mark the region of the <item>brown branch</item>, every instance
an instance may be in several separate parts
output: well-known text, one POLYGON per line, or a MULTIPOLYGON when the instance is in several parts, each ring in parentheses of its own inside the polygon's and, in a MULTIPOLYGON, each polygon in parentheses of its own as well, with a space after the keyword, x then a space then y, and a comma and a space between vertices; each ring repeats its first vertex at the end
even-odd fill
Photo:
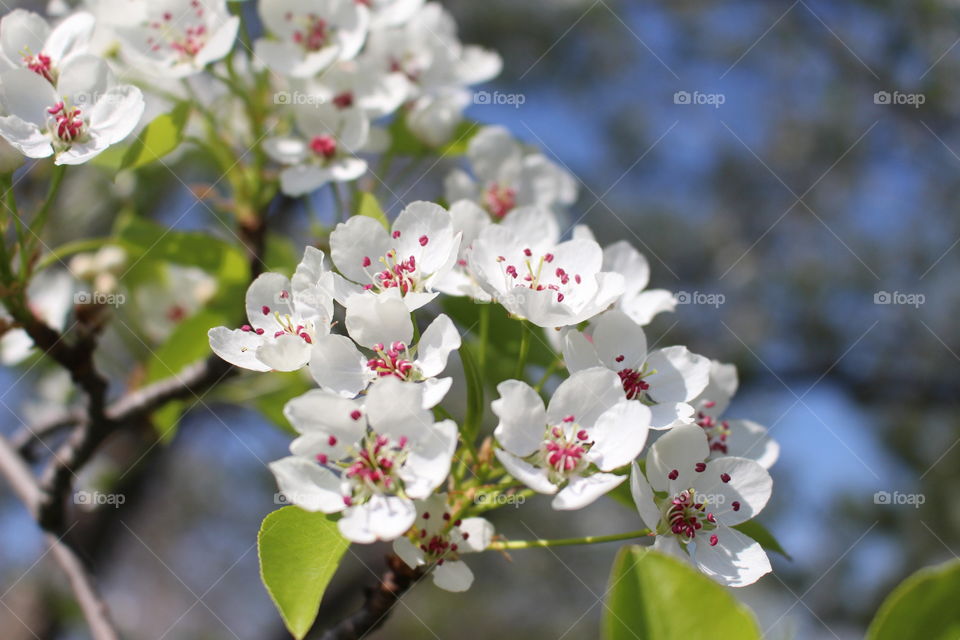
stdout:
POLYGON ((388 568, 376 587, 367 589, 364 605, 359 610, 322 634, 318 640, 358 640, 377 628, 384 622, 399 599, 422 575, 422 571, 411 569, 397 555, 391 555, 386 558, 388 568))
MULTIPOLYGON (((78 602, 90 628, 93 640, 119 640, 119 636, 110 617, 106 604, 98 592, 91 576, 74 550, 68 545, 63 536, 48 531, 43 534, 52 556, 66 574, 78 602)), ((42 492, 29 468, 5 438, 0 435, 0 473, 7 479, 14 491, 36 519, 42 496, 42 492)))

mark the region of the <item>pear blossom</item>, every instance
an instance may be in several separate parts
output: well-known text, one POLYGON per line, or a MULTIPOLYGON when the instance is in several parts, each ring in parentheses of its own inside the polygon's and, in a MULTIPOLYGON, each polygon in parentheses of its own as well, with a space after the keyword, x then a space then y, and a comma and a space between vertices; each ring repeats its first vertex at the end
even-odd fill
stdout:
POLYGON ((574 510, 584 507, 625 480, 627 476, 610 473, 628 464, 639 455, 646 441, 650 420, 650 410, 641 404, 624 400, 619 378, 614 372, 597 367, 574 373, 558 386, 546 409, 538 393, 522 381, 508 380, 498 385, 499 398, 490 405, 500 420, 493 434, 502 448, 495 449, 495 454, 509 474, 539 493, 556 494, 552 502, 553 509, 574 510))
POLYGON ((755 461, 744 458, 728 457, 707 461, 709 451, 707 439, 702 429, 695 425, 681 425, 666 433, 652 445, 647 455, 645 473, 634 461, 631 476, 631 492, 642 520, 656 537, 654 548, 692 563, 704 573, 726 586, 737 587, 749 585, 771 570, 769 559, 760 544, 732 527, 755 517, 765 506, 771 494, 772 481, 766 469, 755 461))
POLYGON ((397 538, 393 543, 393 551, 412 569, 427 565, 432 567, 431 574, 435 585, 448 591, 459 592, 468 590, 473 581, 473 573, 461 558, 463 554, 484 551, 492 541, 494 527, 490 522, 481 517, 460 518, 450 511, 445 493, 439 493, 417 502, 417 517, 414 525, 406 537, 397 538))
POLYGON ((409 311, 425 306, 439 294, 436 285, 444 279, 455 263, 461 240, 460 234, 455 234, 450 216, 444 208, 430 202, 418 201, 410 204, 400 213, 389 231, 373 218, 365 216, 355 216, 335 228, 330 237, 331 257, 340 274, 335 277, 337 300, 348 307, 348 298, 358 293, 369 292, 380 294, 393 290, 398 290, 409 311))
POLYGON ((156 280, 144 284, 134 289, 134 301, 141 314, 141 322, 144 333, 158 343, 169 337, 178 325, 202 309, 217 292, 218 280, 201 268, 167 263, 156 280))
POLYGON ((208 333, 211 348, 217 355, 236 366, 256 371, 292 371, 300 369, 309 362, 313 345, 320 338, 329 334, 333 315, 332 276, 326 266, 324 253, 308 246, 292 280, 278 273, 263 273, 251 284, 246 293, 246 307, 249 323, 238 329, 214 327, 208 333))
MULTIPOLYGON (((603 248, 603 269, 623 274, 625 281, 625 289, 616 306, 641 326, 649 324, 656 315, 662 312, 673 312, 678 302, 673 293, 664 289, 646 289, 649 282, 650 268, 647 259, 627 241, 621 240, 603 248)), ((593 233, 585 225, 578 225, 574 231, 573 238, 595 239, 593 233)))
POLYGON ((328 391, 316 389, 288 402, 283 412, 300 435, 290 446, 292 455, 269 464, 281 491, 295 504, 306 510, 344 514, 338 522, 339 531, 350 541, 362 543, 396 539, 410 529, 416 519, 415 499, 426 499, 448 476, 458 436, 456 424, 450 420, 434 423, 429 411, 423 408, 423 387, 387 377, 376 382, 362 400, 352 400, 328 391))
POLYGON ((140 90, 131 85, 116 84, 111 71, 102 59, 86 54, 69 57, 62 66, 55 87, 44 77, 28 69, 18 68, 0 73, 3 109, 8 115, 0 117, 0 135, 27 157, 42 158, 55 155, 55 165, 79 164, 89 160, 110 146, 126 138, 137 125, 144 110, 144 101, 140 90))
POLYGON ((592 320, 585 333, 570 329, 562 337, 562 349, 565 363, 571 372, 593 367, 602 366, 618 374, 622 384, 622 390, 627 399, 640 401, 650 406, 653 417, 653 429, 664 429, 679 424, 692 422, 695 411, 690 402, 709 384, 710 362, 707 358, 693 353, 683 346, 672 346, 648 352, 646 339, 643 329, 623 312, 613 309, 592 320))
POLYGON ((391 114, 401 106, 407 95, 407 85, 403 78, 398 74, 388 72, 376 66, 369 60, 356 59, 336 63, 314 78, 293 83, 293 87, 301 90, 319 104, 329 103, 342 110, 357 107, 371 120, 391 114))
MULTIPOLYGON (((27 303, 33 314, 55 330, 64 331, 73 306, 76 281, 65 271, 47 270, 39 273, 32 279, 27 290, 27 303)), ((24 329, 15 328, 5 331, 0 337, 0 364, 10 366, 18 364, 28 358, 33 353, 34 343, 24 329)), ((0 324, 12 322, 12 318, 6 309, 0 304, 0 324)))
POLYGON ((468 258, 474 241, 483 229, 492 223, 488 215, 475 203, 469 200, 458 200, 450 205, 449 212, 455 231, 461 234, 461 242, 457 260, 454 266, 444 279, 436 287, 446 294, 456 296, 468 296, 478 301, 487 302, 493 299, 480 285, 469 270, 469 262, 468 258))
POLYGON ((138 0, 127 5, 122 9, 139 19, 133 24, 123 24, 115 28, 121 43, 123 52, 130 63, 144 72, 168 78, 183 78, 200 72, 209 64, 225 57, 233 47, 240 24, 239 17, 231 15, 224 0, 138 0))
POLYGON ((518 207, 536 205, 546 208, 560 208, 572 205, 577 196, 577 184, 574 176, 538 152, 532 152, 525 149, 514 139, 506 128, 499 126, 488 126, 479 130, 468 144, 467 155, 473 176, 459 168, 452 171, 445 180, 446 198, 451 202, 461 199, 473 200, 482 206, 493 219, 501 220, 518 207))
POLYGON ((123 274, 128 262, 127 252, 121 247, 117 245, 105 245, 95 252, 87 253, 79 253, 73 256, 68 265, 71 272, 76 278, 92 283, 96 292, 111 293, 117 290, 120 285, 119 279, 123 274))
POLYGON ((261 0, 258 7, 260 17, 269 35, 254 42, 254 55, 274 72, 284 76, 303 78, 314 76, 335 62, 353 59, 364 45, 369 27, 370 15, 365 3, 354 0, 261 0))
POLYGON ((319 338, 315 344, 310 361, 310 371, 317 383, 323 388, 351 397, 358 395, 377 379, 389 376, 406 381, 422 383, 424 387, 424 408, 431 408, 441 401, 453 382, 452 378, 437 378, 446 367, 449 354, 461 346, 460 335, 450 318, 443 314, 437 316, 425 330, 416 345, 410 345, 413 338, 413 325, 410 313, 396 289, 381 295, 366 293, 353 296, 347 300, 345 323, 349 337, 333 334, 319 338), (361 346, 371 351, 372 355, 364 355, 355 345, 361 346))
POLYGON ((559 226, 552 213, 538 207, 524 207, 513 212, 504 224, 486 226, 473 242, 469 257, 469 268, 482 287, 498 302, 513 314, 527 319, 537 326, 548 328, 575 325, 601 313, 617 300, 623 290, 623 275, 602 271, 602 251, 595 241, 584 239, 576 239, 560 242, 559 226))
POLYGON ((339 109, 335 104, 326 103, 322 104, 301 104, 293 106, 296 125, 301 135, 269 138, 264 143, 264 149, 271 158, 285 166, 280 175, 281 190, 287 195, 298 196, 312 192, 330 182, 343 182, 357 179, 367 171, 367 162, 355 156, 367 141, 369 133, 369 121, 363 111, 357 108, 339 109))
POLYGON ((402 25, 409 21, 420 9, 424 5, 424 0, 359 0, 369 8, 371 15, 371 29, 402 25))
POLYGON ((0 68, 7 69, 26 68, 55 85, 58 81, 61 66, 72 56, 86 52, 95 25, 93 15, 87 12, 79 11, 66 18, 52 29, 45 18, 33 12, 18 8, 11 11, 0 20, 0 68))
POLYGON ((750 420, 721 418, 738 386, 737 370, 735 366, 714 360, 710 364, 709 384, 690 404, 696 409, 695 423, 702 428, 707 435, 711 456, 716 457, 728 455, 752 459, 768 469, 774 464, 779 456, 779 444, 769 436, 766 428, 750 420))

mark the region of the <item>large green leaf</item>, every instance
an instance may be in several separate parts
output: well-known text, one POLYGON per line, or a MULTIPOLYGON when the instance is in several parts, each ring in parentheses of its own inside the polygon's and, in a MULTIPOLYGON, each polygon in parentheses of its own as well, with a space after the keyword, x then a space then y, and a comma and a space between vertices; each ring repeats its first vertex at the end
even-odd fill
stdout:
POLYGON ((717 640, 754 640, 762 636, 753 613, 736 600, 728 590, 678 559, 635 545, 622 547, 614 563, 603 621, 602 636, 604 640, 717 640))
POLYGON ((169 113, 160 115, 148 124, 127 150, 120 165, 120 169, 133 169, 143 166, 163 157, 174 150, 182 141, 184 128, 188 119, 191 104, 182 101, 169 113))
POLYGON ((321 513, 311 513, 292 506, 282 508, 268 515, 263 521, 258 537, 258 552, 262 580, 291 634, 299 640, 309 631, 317 615, 322 596, 350 543, 339 534, 335 521, 321 513))
POLYGON ((884 601, 867 631, 867 640, 901 640, 905 638, 922 638, 926 640, 954 640, 960 636, 960 610, 957 606, 957 600, 960 593, 960 561, 954 560, 943 564, 921 569, 902 582, 884 601))

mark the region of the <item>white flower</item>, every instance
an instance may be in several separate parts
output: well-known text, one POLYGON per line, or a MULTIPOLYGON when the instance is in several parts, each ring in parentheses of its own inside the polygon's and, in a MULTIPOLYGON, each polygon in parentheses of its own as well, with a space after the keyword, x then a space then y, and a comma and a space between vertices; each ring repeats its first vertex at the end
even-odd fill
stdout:
POLYGON ((491 297, 479 284, 469 269, 469 257, 474 240, 479 236, 481 231, 492 223, 489 216, 475 203, 469 200, 459 200, 450 205, 449 212, 453 225, 454 231, 461 234, 461 242, 457 260, 453 268, 441 282, 437 284, 437 288, 444 293, 455 296, 468 296, 476 300, 486 302, 491 301, 491 297))
POLYGON ((280 174, 281 189, 286 195, 299 196, 312 192, 330 182, 341 182, 355 180, 366 172, 367 162, 355 156, 367 141, 369 133, 369 122, 366 115, 358 108, 339 109, 332 104, 295 105, 294 112, 297 128, 303 137, 279 137, 267 139, 264 143, 264 149, 271 158, 287 167, 280 174))
POLYGON ((491 543, 494 531, 493 525, 484 518, 475 517, 460 519, 451 514, 448 507, 446 494, 442 493, 417 502, 417 517, 414 525, 407 537, 397 538, 393 544, 394 552, 412 569, 426 565, 432 565, 431 573, 435 585, 448 591, 459 592, 468 590, 473 581, 473 573, 459 557, 463 554, 483 551, 491 543))
POLYGON ((469 257, 469 267, 479 283, 493 298, 513 314, 527 319, 537 326, 551 328, 578 324, 602 312, 617 300, 623 290, 623 278, 620 274, 602 271, 602 251, 597 243, 586 239, 574 239, 560 243, 558 224, 551 213, 535 206, 515 210, 502 224, 484 227, 474 242, 469 257))
POLYGON ((0 135, 27 157, 40 158, 56 155, 55 164, 80 164, 92 158, 129 135, 139 121, 144 109, 144 101, 140 90, 130 85, 116 84, 107 64, 100 58, 83 54, 70 57, 61 67, 55 87, 42 76, 27 69, 13 69, 0 74, 4 111, 8 114, 0 118, 0 135))
POLYGON ((155 281, 150 282, 134 288, 135 307, 140 310, 142 327, 145 334, 155 341, 160 342, 169 337, 179 324, 202 309, 217 291, 218 282, 216 278, 200 268, 167 263, 155 281))
POLYGON ((570 206, 577 198, 577 184, 574 176, 538 152, 527 151, 512 137, 506 128, 499 126, 489 126, 481 129, 469 142, 467 154, 473 176, 457 168, 444 180, 447 200, 469 199, 478 203, 495 219, 501 219, 518 207, 533 205, 549 208, 570 206))
POLYGON ((373 218, 356 215, 335 228, 330 237, 331 258, 342 276, 336 276, 337 298, 345 307, 350 296, 366 291, 379 294, 394 289, 399 291, 405 304, 410 311, 420 308, 440 294, 434 286, 445 277, 456 261, 461 239, 459 234, 455 234, 449 214, 439 205, 422 201, 409 204, 399 215, 389 231, 373 218))
POLYGON ((497 388, 501 397, 490 405, 500 420, 494 434, 501 447, 494 452, 509 474, 539 493, 556 494, 551 506, 559 510, 572 510, 584 507, 625 480, 626 476, 609 473, 628 464, 639 455, 646 441, 650 419, 650 410, 641 404, 624 400, 619 378, 614 373, 598 367, 574 373, 558 387, 546 409, 538 393, 523 381, 511 380, 500 383, 497 388))
POLYGON ((347 300, 345 326, 351 338, 333 334, 317 339, 310 361, 310 372, 320 386, 351 398, 362 392, 376 379, 389 376, 406 381, 423 383, 425 408, 431 408, 440 402, 452 384, 452 378, 437 378, 446 367, 449 354, 461 346, 461 338, 455 326, 448 316, 441 314, 424 331, 417 345, 411 346, 413 327, 411 316, 398 291, 393 290, 381 295, 366 293, 352 296, 347 300), (365 356, 353 342, 372 351, 372 356, 365 356))
POLYGON ((217 355, 236 366, 257 371, 293 371, 301 368, 309 362, 313 343, 329 333, 333 314, 332 276, 326 267, 324 253, 312 247, 307 247, 303 258, 291 280, 279 273, 262 273, 249 287, 246 294, 246 307, 249 324, 234 330, 218 326, 208 332, 211 348, 217 355))
POLYGON ((141 0, 124 9, 140 17, 138 24, 117 27, 116 31, 124 46, 123 51, 131 64, 145 72, 169 78, 183 78, 200 72, 210 63, 224 58, 234 46, 240 22, 238 17, 230 15, 225 0, 141 0))
POLYGON ((95 252, 87 253, 79 253, 73 256, 69 263, 69 268, 72 274, 79 279, 92 283, 96 292, 111 293, 117 290, 120 285, 119 279, 123 274, 128 262, 127 252, 119 245, 105 245, 95 252))
POLYGON ((425 0, 357 0, 361 3, 366 5, 371 13, 371 28, 376 29, 385 27, 402 25, 411 19, 423 6, 425 0))
POLYGON ((703 572, 723 584, 734 587, 750 585, 771 569, 766 553, 759 544, 732 527, 753 518, 764 508, 771 494, 772 481, 767 470, 754 461, 743 458, 727 457, 705 462, 709 453, 707 440, 702 430, 695 425, 681 425, 668 432, 653 444, 647 456, 645 475, 634 462, 631 477, 631 491, 642 521, 656 534, 654 548, 693 563, 703 572))
POLYGON ((689 403, 705 388, 709 380, 710 362, 706 357, 692 353, 684 346, 671 346, 647 353, 647 343, 643 329, 624 313, 614 308, 592 321, 586 332, 582 333, 572 329, 563 335, 562 348, 565 363, 571 372, 591 367, 602 366, 618 374, 622 382, 622 389, 628 399, 641 401, 651 406, 654 429, 662 429, 692 421, 695 410, 689 403))
POLYGON ((288 402, 283 412, 300 435, 290 446, 292 455, 270 464, 281 491, 295 504, 305 509, 327 513, 344 512, 338 524, 341 533, 352 542, 367 543, 398 538, 414 524, 417 512, 413 500, 427 498, 447 477, 458 437, 456 424, 450 420, 434 423, 430 413, 423 407, 422 386, 403 382, 391 377, 376 381, 363 401, 347 399, 325 390, 313 390, 288 402))
POLYGON ((299 83, 294 83, 295 88, 301 85, 305 95, 309 96, 318 104, 330 104, 342 110, 354 107, 359 109, 371 119, 379 118, 392 113, 401 106, 407 96, 407 84, 399 74, 391 73, 374 66, 370 61, 356 59, 336 63, 316 77, 299 83))
POLYGON ((707 435, 711 457, 718 457, 728 455, 752 459, 768 469, 775 463, 779 455, 779 444, 769 437, 767 428, 752 421, 739 419, 721 419, 722 414, 729 405, 730 400, 737 390, 738 382, 736 367, 731 364, 724 364, 715 360, 710 363, 709 385, 690 403, 697 411, 695 423, 701 427, 707 435))
POLYGON ((0 67, 6 69, 25 68, 39 75, 52 84, 56 84, 61 66, 72 56, 86 51, 94 28, 94 17, 88 12, 77 12, 65 19, 52 29, 43 17, 35 13, 18 8, 8 13, 0 21, 0 67))
MULTIPOLYGON (((66 327, 68 317, 72 309, 74 300, 75 282, 69 274, 63 271, 48 270, 38 273, 31 281, 27 290, 27 298, 29 307, 38 318, 54 329, 61 331, 66 327)), ((33 341, 22 328, 6 330, 0 337, 0 364, 11 366, 21 362, 30 356, 34 347, 33 341)), ((4 307, 0 305, 0 320, 10 322, 12 318, 4 307)))
MULTIPOLYGON (((662 289, 645 290, 649 281, 650 269, 647 259, 628 242, 622 239, 603 249, 603 270, 620 273, 625 279, 625 291, 617 303, 617 307, 642 326, 649 324, 656 315, 662 312, 671 312, 676 308, 677 300, 672 292, 662 289)), ((585 225, 578 225, 574 231, 573 238, 595 239, 592 233, 585 225)))
POLYGON ((354 0, 261 0, 258 7, 261 18, 270 37, 258 39, 254 45, 254 55, 273 71, 282 75, 301 78, 307 78, 315 75, 335 62, 354 58, 362 47, 366 38, 369 24, 369 12, 362 2, 354 0))

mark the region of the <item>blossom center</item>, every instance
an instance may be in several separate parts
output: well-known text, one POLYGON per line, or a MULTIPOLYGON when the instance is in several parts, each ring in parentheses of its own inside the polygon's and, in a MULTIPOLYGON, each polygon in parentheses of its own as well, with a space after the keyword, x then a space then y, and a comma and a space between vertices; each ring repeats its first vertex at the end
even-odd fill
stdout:
POLYGON ((182 61, 189 61, 198 54, 206 44, 209 37, 209 33, 205 20, 205 9, 200 0, 191 0, 191 10, 183 16, 175 16, 169 11, 164 12, 160 20, 155 20, 147 24, 151 34, 147 39, 147 43, 152 51, 157 52, 165 49, 173 53, 182 61))
MULTIPOLYGON (((386 436, 370 432, 364 439, 359 449, 351 460, 342 462, 343 476, 349 483, 349 496, 344 499, 348 506, 362 502, 374 495, 386 492, 396 494, 402 492, 402 482, 399 473, 409 454, 408 440, 404 437, 394 440, 386 436)), ((318 459, 322 465, 326 461, 318 459)))
POLYGON ((728 440, 731 431, 727 420, 720 421, 713 417, 698 411, 696 424, 702 428, 708 437, 710 451, 724 454, 728 454, 728 440))
POLYGON ((24 53, 23 58, 23 62, 28 69, 43 77, 52 84, 55 84, 55 77, 51 58, 43 53, 32 55, 24 53))
POLYGON ((587 432, 576 425, 573 416, 567 416, 562 425, 548 426, 540 451, 543 465, 547 467, 552 478, 558 483, 564 479, 581 471, 589 464, 584 455, 589 451, 593 444, 587 432))
POLYGON ((284 16, 287 21, 298 23, 298 29, 292 33, 292 40, 306 52, 311 53, 321 50, 328 44, 330 37, 330 28, 326 21, 315 14, 311 13, 304 16, 295 16, 289 12, 284 16))
MULTIPOLYGON (((419 271, 416 258, 412 255, 406 258, 400 258, 396 249, 390 249, 386 254, 378 259, 383 268, 372 272, 370 268, 373 262, 369 256, 364 256, 361 261, 361 265, 371 280, 370 284, 364 285, 364 289, 380 292, 396 287, 404 295, 412 291, 419 291, 422 287, 422 276, 419 271)), ((429 237, 425 235, 419 238, 420 246, 426 246, 429 241, 429 237)), ((401 233, 400 231, 393 231, 393 238, 398 239, 401 233)))
POLYGON ((520 266, 510 264, 504 256, 498 256, 497 261, 501 266, 508 287, 512 286, 529 288, 537 291, 550 290, 556 292, 556 302, 563 302, 568 293, 583 282, 580 274, 570 274, 561 266, 551 269, 550 265, 556 260, 554 254, 547 252, 535 259, 532 249, 525 248, 520 266))
POLYGON ((484 194, 484 204, 491 215, 498 220, 503 219, 516 205, 516 190, 506 186, 502 186, 497 183, 494 183, 487 188, 484 194))
MULTIPOLYGON (((315 328, 312 322, 294 318, 289 314, 281 314, 267 305, 263 305, 260 312, 265 316, 272 316, 276 322, 278 328, 273 334, 274 339, 286 335, 294 335, 299 337, 309 344, 313 343, 315 335, 315 328)), ((266 331, 262 328, 253 328, 249 325, 244 325, 240 328, 246 332, 252 332, 262 336, 266 331)), ((290 293, 284 289, 280 294, 280 298, 285 300, 290 298, 290 293)))
POLYGON ((403 342, 397 341, 390 345, 390 349, 385 349, 384 344, 376 344, 373 348, 378 357, 368 359, 367 366, 381 377, 394 376, 404 381, 416 380, 420 375, 410 357, 408 348, 403 342))
POLYGON ((439 514, 435 512, 425 511, 421 516, 423 523, 419 522, 415 525, 411 535, 414 542, 424 554, 426 562, 442 565, 446 559, 455 560, 459 558, 458 551, 460 546, 451 539, 468 540, 469 534, 461 531, 457 539, 453 535, 463 522, 459 519, 452 521, 452 516, 447 511, 443 511, 442 518, 445 524, 432 527, 426 525, 439 514))
MULTIPOLYGON (((706 502, 696 496, 693 489, 687 489, 677 494, 663 505, 663 521, 671 533, 677 536, 684 542, 689 542, 695 539, 698 534, 708 532, 716 529, 716 519, 713 513, 708 511, 706 502)), ((710 544, 715 546, 716 536, 711 536, 710 544)))
POLYGON ((76 107, 67 107, 65 103, 62 101, 47 109, 51 122, 50 128, 57 138, 63 142, 69 144, 84 136, 86 129, 86 124, 82 116, 81 110, 76 107))
POLYGON ((310 141, 310 147, 313 152, 327 159, 333 158, 336 154, 337 150, 337 142, 332 136, 326 135, 322 135, 316 136, 310 141))

